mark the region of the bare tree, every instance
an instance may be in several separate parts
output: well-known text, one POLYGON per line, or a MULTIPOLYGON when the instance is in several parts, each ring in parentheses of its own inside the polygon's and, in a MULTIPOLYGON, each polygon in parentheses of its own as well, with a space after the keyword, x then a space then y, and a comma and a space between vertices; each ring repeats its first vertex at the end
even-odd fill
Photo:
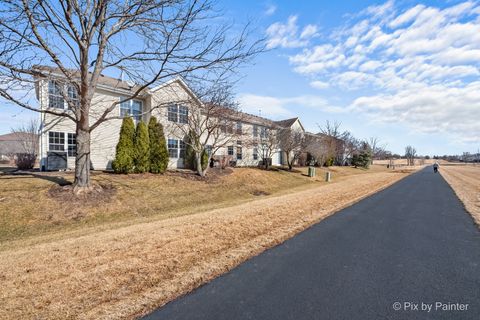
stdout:
POLYGON ((326 158, 329 159, 333 158, 336 164, 343 164, 344 159, 345 155, 344 153, 346 148, 344 140, 342 138, 343 134, 340 129, 341 123, 336 121, 331 122, 327 120, 324 125, 318 125, 321 134, 325 135, 324 143, 326 144, 327 150, 326 158))
POLYGON ((27 123, 16 128, 11 129, 11 131, 14 135, 16 140, 16 144, 19 148, 15 152, 14 156, 16 164, 19 169, 32 169, 34 166, 38 155, 39 147, 39 131, 40 133, 39 120, 33 119, 27 123))
POLYGON ((372 155, 372 160, 375 159, 379 159, 385 156, 386 148, 386 144, 382 144, 379 138, 377 137, 370 137, 368 141, 369 144, 371 149, 372 155))
POLYGON ((361 141, 356 138, 348 131, 344 131, 342 134, 341 138, 343 142, 343 144, 341 144, 342 149, 341 152, 347 160, 348 159, 352 159, 352 156, 358 154, 361 148, 361 141))
MULTIPOLYGON (((228 82, 222 81, 216 81, 209 87, 199 87, 196 91, 197 96, 200 100, 200 106, 191 110, 188 115, 188 119, 186 123, 175 123, 171 135, 183 140, 185 136, 190 137, 184 141, 192 150, 194 155, 195 167, 197 174, 203 177, 207 174, 209 166, 202 167, 202 157, 203 153, 208 151, 208 163, 218 150, 232 144, 241 138, 242 132, 237 129, 235 125, 243 120, 243 113, 238 111, 238 104, 233 100, 232 87, 228 82)), ((190 101, 189 104, 194 105, 196 101, 190 101)))
POLYGON ((320 132, 325 135, 330 137, 339 138, 341 137, 342 133, 340 129, 341 123, 341 122, 336 121, 330 122, 328 119, 323 126, 319 125, 320 132))
POLYGON ((416 165, 415 164, 416 149, 410 145, 405 148, 405 157, 407 160, 407 165, 412 166, 416 165))
POLYGON ((278 151, 279 147, 279 141, 278 132, 277 128, 263 128, 264 132, 261 133, 258 147, 262 158, 262 162, 265 169, 268 170, 270 166, 273 155, 278 151))
POLYGON ((263 49, 258 42, 249 42, 247 27, 237 36, 232 35, 231 26, 208 23, 217 16, 210 1, 166 0, 97 0, 85 1, 67 0, 58 2, 51 0, 11 0, 3 2, 0 11, 0 96, 7 100, 27 109, 69 119, 75 123, 77 149, 75 165, 74 193, 91 190, 90 169, 90 150, 91 134, 101 123, 119 117, 111 113, 121 101, 114 101, 95 115, 91 110, 93 96, 103 72, 115 73, 121 71, 125 77, 137 83, 130 95, 123 100, 130 100, 139 96, 149 88, 175 76, 201 78, 206 70, 233 70, 263 49), (60 93, 68 105, 68 109, 39 109, 31 99, 37 81, 42 80, 57 80, 60 93), (40 68, 36 66, 46 64, 55 68, 40 68))
MULTIPOLYGON (((315 162, 321 165, 325 163, 328 153, 328 137, 323 135, 307 133, 305 136, 305 151, 313 157, 315 162)), ((313 164, 315 163, 310 163, 313 164)))
POLYGON ((290 171, 291 171, 294 163, 300 156, 305 149, 305 137, 303 132, 289 128, 281 128, 278 132, 278 136, 279 148, 286 153, 286 160, 290 171))

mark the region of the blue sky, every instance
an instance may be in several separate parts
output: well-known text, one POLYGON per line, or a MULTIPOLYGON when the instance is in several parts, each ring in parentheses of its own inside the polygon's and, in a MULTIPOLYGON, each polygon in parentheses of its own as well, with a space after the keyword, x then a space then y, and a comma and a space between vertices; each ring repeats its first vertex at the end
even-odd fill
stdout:
MULTIPOLYGON (((379 137, 391 151, 403 154, 405 145, 414 145, 419 154, 451 154, 466 151, 475 152, 480 146, 480 3, 476 1, 256 1, 218 0, 217 5, 225 12, 224 19, 240 24, 252 20, 256 37, 266 37, 269 51, 256 58, 253 65, 242 69, 243 77, 236 89, 238 98, 244 111, 277 119, 299 116, 306 129, 313 132, 318 131, 318 125, 328 120, 341 122, 343 129, 350 131, 359 138, 379 137)), ((9 132, 11 127, 36 115, 17 107, 7 106, 0 110, 0 133, 9 132)))
POLYGON ((314 131, 327 120, 340 120, 343 128, 352 131, 358 138, 378 137, 394 152, 403 153, 406 145, 414 145, 420 154, 445 154, 477 151, 480 146, 480 3, 467 1, 226 1, 221 2, 230 17, 237 19, 253 19, 267 40, 270 51, 257 59, 255 65, 244 70, 246 75, 238 87, 239 99, 245 111, 278 119, 298 115, 308 130, 314 131))

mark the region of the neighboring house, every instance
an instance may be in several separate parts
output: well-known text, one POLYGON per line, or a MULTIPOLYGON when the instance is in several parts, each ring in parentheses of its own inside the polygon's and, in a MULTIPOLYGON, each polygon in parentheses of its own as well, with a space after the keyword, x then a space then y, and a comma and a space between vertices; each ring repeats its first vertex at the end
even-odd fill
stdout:
MULTIPOLYGON (((146 90, 137 98, 118 105, 112 113, 119 117, 100 124, 91 134, 91 167, 95 170, 111 169, 122 121, 121 117, 131 116, 135 122, 142 121, 147 122, 152 114, 163 125, 170 158, 169 169, 184 168, 184 156, 186 147, 184 141, 185 131, 177 130, 188 122, 192 114, 201 110, 203 104, 181 78, 176 78, 157 87, 146 90)), ((276 121, 240 112, 232 112, 231 119, 234 127, 226 127, 223 133, 232 137, 231 141, 215 152, 214 157, 225 156, 230 157, 237 166, 256 166, 261 160, 260 144, 269 130, 276 130, 282 127, 290 127, 296 130, 304 130, 298 118, 276 121)), ((40 163, 43 170, 73 169, 75 165, 76 142, 75 125, 72 120, 41 112, 40 163)), ((62 91, 67 92, 70 99, 78 99, 73 87, 68 87, 62 84, 60 75, 53 68, 41 67, 45 70, 50 70, 50 79, 36 78, 36 93, 42 109, 54 108, 68 110, 62 91)), ((92 121, 112 102, 121 100, 132 95, 136 88, 133 84, 106 76, 101 76, 91 105, 92 121)), ((272 158, 272 165, 285 164, 285 156, 281 150, 276 150, 272 158)))
POLYGON ((28 147, 27 144, 37 138, 33 135, 29 133, 23 132, 15 132, 7 134, 0 135, 0 160, 9 162, 13 163, 15 155, 24 153, 31 152, 28 147))

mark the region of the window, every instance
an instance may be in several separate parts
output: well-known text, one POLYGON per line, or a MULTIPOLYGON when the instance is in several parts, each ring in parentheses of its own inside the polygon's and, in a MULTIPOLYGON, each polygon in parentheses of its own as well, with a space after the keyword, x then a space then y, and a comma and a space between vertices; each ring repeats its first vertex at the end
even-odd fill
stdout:
POLYGON ((267 128, 263 127, 261 127, 260 136, 262 138, 266 138, 267 136, 267 128))
POLYGON ((184 106, 179 106, 178 111, 179 118, 177 122, 187 124, 188 122, 188 108, 184 106))
POLYGON ((177 105, 170 105, 172 106, 168 106, 168 121, 175 122, 177 122, 177 105))
POLYGON ((63 132, 49 132, 49 151, 64 151, 65 149, 65 136, 63 132))
POLYGON ((130 116, 137 122, 141 120, 142 106, 142 102, 138 100, 129 100, 125 101, 120 102, 120 116, 123 117, 128 117, 130 116))
POLYGON ((253 149, 253 160, 258 160, 258 149, 259 148, 255 147, 253 149))
POLYGON ((134 119, 134 120, 139 121, 141 120, 142 106, 142 102, 137 100, 133 100, 132 102, 131 100, 131 114, 134 119))
POLYGON ((237 147, 236 150, 236 156, 237 160, 242 160, 242 147, 237 147))
POLYGON ((237 140, 237 145, 241 145, 240 146, 242 145, 242 141, 241 140, 237 140))
POLYGON ((213 148, 212 145, 206 145, 206 148, 205 149, 207 153, 209 156, 212 155, 213 148))
POLYGON ((257 137, 258 135, 258 127, 257 125, 253 125, 253 137, 257 137))
POLYGON ((72 86, 68 86, 68 99, 70 103, 69 108, 73 107, 75 108, 79 106, 79 100, 78 93, 76 87, 72 86))
POLYGON ((76 156, 76 134, 72 133, 68 133, 68 137, 67 141, 68 145, 68 155, 69 157, 73 157, 76 156))
POLYGON ((233 146, 228 146, 227 149, 227 154, 231 156, 235 155, 234 154, 234 150, 233 146))
POLYGON ((130 116, 130 105, 129 101, 122 101, 120 105, 120 116, 122 117, 126 117, 130 116))
POLYGON ((62 94, 62 87, 58 82, 51 80, 48 85, 49 101, 49 107, 52 108, 56 108, 63 109, 65 108, 63 95, 62 94))
POLYGON ((242 134, 242 124, 241 122, 237 122, 236 127, 236 133, 238 134, 242 134))
POLYGON ((180 146, 179 153, 180 151, 179 158, 183 158, 184 160, 185 156, 186 145, 185 142, 182 140, 179 141, 180 146))
POLYGON ((168 121, 185 124, 188 123, 188 107, 185 106, 171 105, 168 107, 168 111, 167 115, 168 121))
POLYGON ((178 156, 178 140, 174 139, 168 139, 168 147, 169 157, 172 158, 177 158, 178 156))

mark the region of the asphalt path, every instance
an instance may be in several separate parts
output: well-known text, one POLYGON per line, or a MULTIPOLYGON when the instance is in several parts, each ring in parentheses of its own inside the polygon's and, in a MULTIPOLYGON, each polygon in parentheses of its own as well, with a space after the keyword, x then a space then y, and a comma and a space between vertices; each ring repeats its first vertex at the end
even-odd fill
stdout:
POLYGON ((432 167, 428 167, 400 181, 390 187, 343 210, 315 225, 282 244, 247 261, 231 271, 183 297, 171 302, 149 315, 144 319, 223 319, 227 320, 244 319, 296 319, 476 319, 480 319, 480 232, 450 187, 440 175, 433 173, 432 167))

